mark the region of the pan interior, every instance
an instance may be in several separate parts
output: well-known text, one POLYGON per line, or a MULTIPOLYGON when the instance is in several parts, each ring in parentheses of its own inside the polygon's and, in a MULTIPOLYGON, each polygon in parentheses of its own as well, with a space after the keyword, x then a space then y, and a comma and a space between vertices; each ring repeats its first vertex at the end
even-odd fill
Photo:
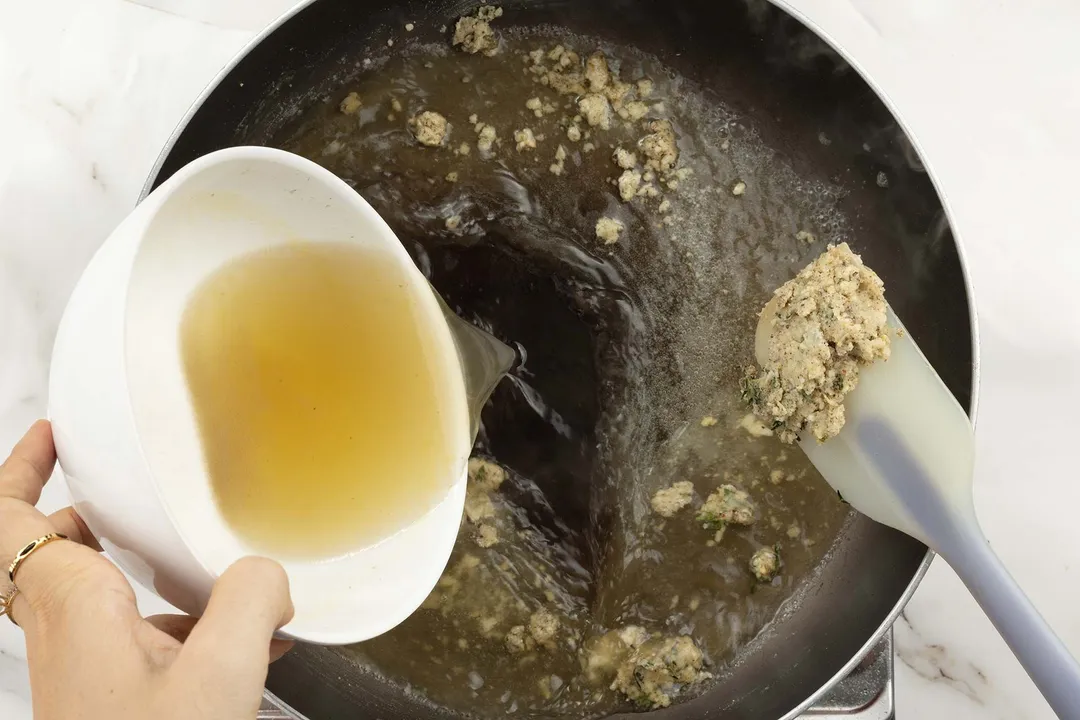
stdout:
MULTIPOLYGON (((722 707, 733 717, 781 716, 824 683, 874 632, 908 584, 925 551, 915 543, 853 517, 835 542, 844 513, 800 456, 737 429, 736 375, 748 358, 754 313, 769 291, 831 240, 849 240, 885 278, 891 302, 962 403, 971 379, 967 307, 959 264, 931 186, 892 119, 861 80, 812 36, 769 7, 736 3, 506 5, 504 57, 497 62, 451 54, 438 28, 458 15, 458 8, 365 5, 321 0, 277 31, 234 70, 184 130, 159 179, 187 155, 242 142, 280 145, 308 155, 348 179, 384 214, 452 307, 527 351, 526 367, 501 387, 485 414, 481 450, 509 468, 507 528, 537 530, 483 556, 542 577, 540 587, 510 593, 529 611, 542 602, 557 608, 581 643, 599 629, 639 622, 660 633, 700 635, 717 680, 701 696, 669 711, 697 717, 722 707), (416 147, 402 122, 389 121, 391 94, 408 101, 401 113, 436 108, 456 126, 450 139, 475 142, 468 114, 497 124, 505 144, 518 126, 544 125, 524 105, 537 92, 523 72, 522 52, 559 43, 619 60, 624 79, 651 76, 679 132, 683 160, 695 173, 671 193, 673 225, 646 203, 627 208, 612 189, 611 143, 633 145, 641 130, 605 138, 592 154, 575 149, 566 176, 552 174, 557 128, 533 128, 545 138, 531 155, 504 144, 497 162, 416 147), (652 491, 677 479, 692 479, 702 496, 723 480, 725 470, 767 507, 765 521, 710 548, 693 523, 659 523, 646 504, 652 491), (753 584, 744 567, 749 551, 779 541, 788 565, 776 587, 753 584), (629 233, 612 248, 600 247, 591 228, 603 214, 623 218, 629 233), (350 89, 370 99, 359 118, 339 114, 337 104, 350 89), (798 481, 773 487, 768 478, 774 468, 798 481), (794 592, 767 632, 746 644, 794 592), (741 179, 750 190, 738 201, 729 191, 741 179), (796 239, 800 229, 816 234, 817 245, 796 239), (792 523, 800 524, 798 542, 786 535, 792 523)), ((495 717, 506 688, 520 683, 518 715, 608 714, 624 705, 602 688, 574 695, 575 652, 513 667, 495 641, 485 645, 453 625, 467 618, 433 612, 356 652, 304 649, 273 670, 270 687, 308 716, 439 716, 441 704, 495 717), (458 649, 442 690, 432 691, 437 665, 428 661, 443 642, 458 649)), ((481 554, 465 532, 454 563, 481 554)))

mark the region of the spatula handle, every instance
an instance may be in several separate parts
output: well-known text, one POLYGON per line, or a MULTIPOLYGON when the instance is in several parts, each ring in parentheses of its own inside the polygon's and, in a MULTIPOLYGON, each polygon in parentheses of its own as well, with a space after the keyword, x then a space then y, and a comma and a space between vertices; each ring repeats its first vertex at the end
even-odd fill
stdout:
POLYGON ((1064 720, 1080 720, 1080 666, 1022 591, 990 546, 977 521, 969 484, 955 482, 955 478, 937 478, 933 481, 902 440, 887 424, 876 419, 861 422, 857 435, 862 449, 893 491, 896 498, 919 523, 921 534, 958 574, 1016 656, 1058 717, 1064 720))
POLYGON ((953 537, 939 549, 943 557, 957 573, 1003 637, 1058 717, 1067 720, 1080 720, 1080 666, 1017 584, 986 540, 972 512, 970 517, 958 523, 953 537))

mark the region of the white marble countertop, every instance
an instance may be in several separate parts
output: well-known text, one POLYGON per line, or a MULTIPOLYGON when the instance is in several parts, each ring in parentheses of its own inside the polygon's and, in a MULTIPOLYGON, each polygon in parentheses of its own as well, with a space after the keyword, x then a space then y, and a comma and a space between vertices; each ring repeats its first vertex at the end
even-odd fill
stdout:
MULTIPOLYGON (((791 2, 861 60, 862 67, 883 86, 928 158, 968 252, 981 322, 982 371, 976 489, 978 511, 994 548, 1075 654, 1080 652, 1080 523, 1080 477, 1074 449, 1080 427, 1080 303, 1068 283, 1080 277, 1079 134, 1075 130, 1080 103, 1079 5, 1068 0, 989 3, 981 0, 795 0, 791 2)), ((94 250, 133 205, 162 144, 199 90, 255 32, 291 4, 289 0, 37 0, 29 3, 6 2, 0 27, 0 425, 0 448, 6 450, 46 407, 46 373, 54 333, 67 296, 94 250)), ((897 701, 899 718, 992 720, 1046 719, 1054 716, 951 570, 937 560, 897 626, 897 701)), ((0 625, 0 718, 31 719, 23 637, 6 622, 0 625)), ((65 489, 55 481, 42 500, 53 509, 65 503, 65 489)), ((144 611, 161 602, 140 591, 144 611)))

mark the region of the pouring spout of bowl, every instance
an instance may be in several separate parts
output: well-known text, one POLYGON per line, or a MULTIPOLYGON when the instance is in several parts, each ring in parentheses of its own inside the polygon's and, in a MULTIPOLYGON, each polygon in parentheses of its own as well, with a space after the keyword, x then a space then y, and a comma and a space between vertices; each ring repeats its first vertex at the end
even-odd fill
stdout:
POLYGON ((469 414, 471 438, 475 441, 479 428, 481 412, 494 390, 505 375, 517 364, 518 356, 516 351, 489 333, 461 318, 439 298, 448 325, 457 348, 464 378, 469 414))

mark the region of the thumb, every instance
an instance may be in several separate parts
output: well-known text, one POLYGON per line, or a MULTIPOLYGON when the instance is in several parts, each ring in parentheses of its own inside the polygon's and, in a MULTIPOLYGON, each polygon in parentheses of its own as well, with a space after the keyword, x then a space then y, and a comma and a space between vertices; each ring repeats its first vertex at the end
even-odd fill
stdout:
POLYGON ((174 668, 184 674, 193 673, 198 676, 203 688, 211 691, 216 688, 227 697, 242 700, 250 693, 256 707, 266 678, 273 632, 291 619, 293 612, 287 575, 279 564, 264 558, 251 557, 240 560, 227 569, 215 584, 206 610, 189 634, 174 668))

